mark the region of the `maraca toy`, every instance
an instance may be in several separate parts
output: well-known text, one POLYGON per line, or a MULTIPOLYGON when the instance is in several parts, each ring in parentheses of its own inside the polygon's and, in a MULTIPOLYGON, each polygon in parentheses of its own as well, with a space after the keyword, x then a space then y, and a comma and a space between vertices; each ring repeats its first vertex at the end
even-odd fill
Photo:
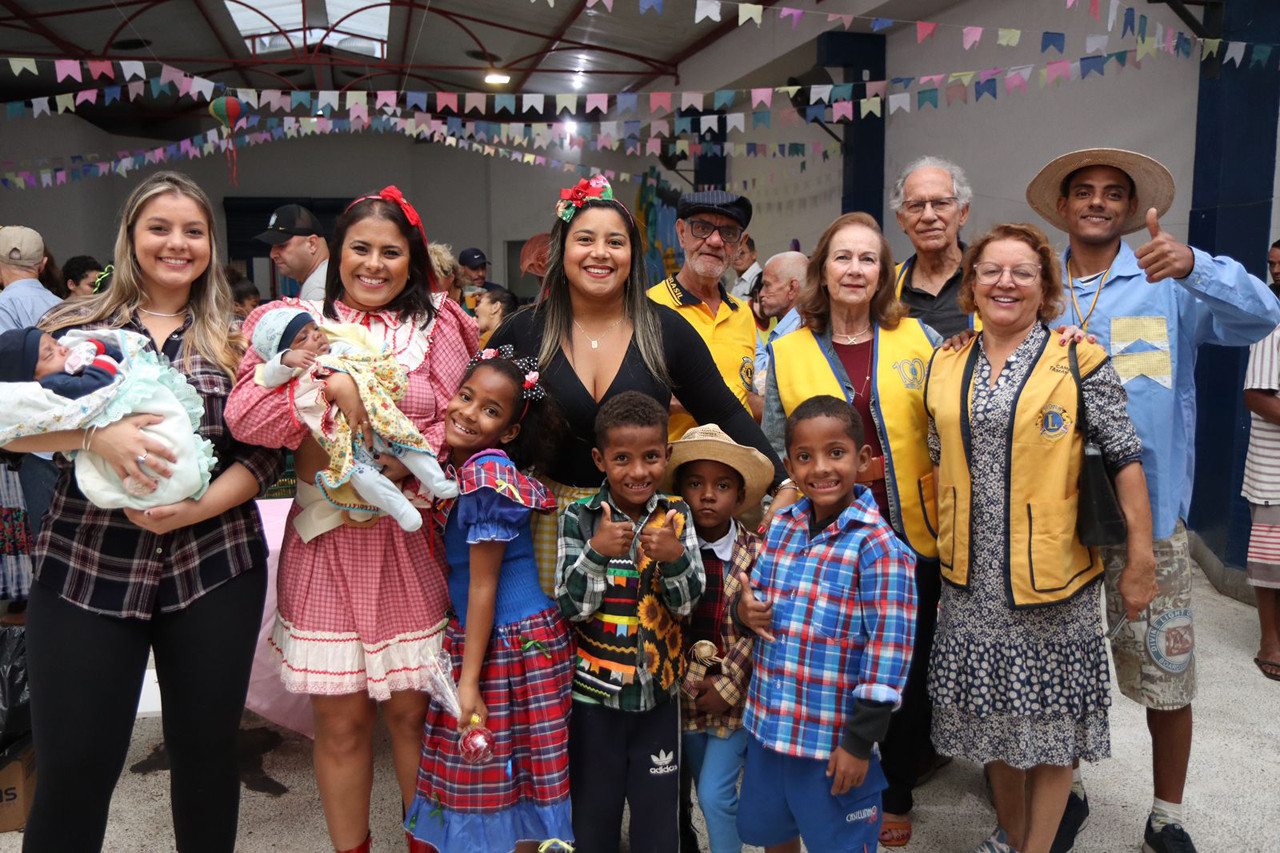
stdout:
POLYGON ((459 751, 463 760, 470 764, 476 765, 486 763, 492 759, 495 740, 493 732, 481 724, 480 716, 473 714, 467 727, 459 736, 459 751))

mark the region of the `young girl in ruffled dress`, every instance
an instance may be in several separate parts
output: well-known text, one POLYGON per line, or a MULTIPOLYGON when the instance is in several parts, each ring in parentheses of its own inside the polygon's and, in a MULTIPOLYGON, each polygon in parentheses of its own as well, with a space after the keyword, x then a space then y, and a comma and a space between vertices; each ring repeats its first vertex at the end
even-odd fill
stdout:
POLYGON ((540 588, 530 525, 532 512, 553 512, 556 501, 539 482, 518 469, 538 460, 538 445, 555 439, 551 409, 533 359, 512 360, 511 347, 483 350, 471 363, 445 414, 446 453, 461 490, 456 501, 439 503, 449 570, 448 585, 455 616, 448 626, 444 648, 450 655, 459 698, 456 716, 435 700, 428 710, 416 798, 404 821, 417 850, 445 853, 508 853, 513 850, 536 850, 540 842, 572 839, 566 745, 572 672, 569 633, 557 607, 540 588), (476 725, 490 729, 494 740, 491 759, 474 765, 464 759, 458 734, 476 725))

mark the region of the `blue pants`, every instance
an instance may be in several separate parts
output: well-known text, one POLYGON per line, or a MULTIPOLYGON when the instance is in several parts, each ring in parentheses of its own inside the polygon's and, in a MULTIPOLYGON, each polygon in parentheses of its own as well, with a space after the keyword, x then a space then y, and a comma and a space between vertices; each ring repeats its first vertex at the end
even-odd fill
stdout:
POLYGON ((878 758, 873 755, 863 784, 839 796, 831 795, 831 780, 826 776, 827 760, 789 756, 766 748, 755 738, 749 736, 738 816, 738 829, 744 843, 765 847, 778 845, 800 836, 808 850, 826 853, 876 853, 881 821, 881 792, 887 785, 878 758))
POLYGON ((737 827, 738 797, 738 781, 744 764, 749 736, 745 729, 737 729, 725 739, 707 731, 690 731, 683 734, 683 758, 688 766, 696 788, 699 803, 705 818, 711 853, 741 853, 742 844, 737 827))

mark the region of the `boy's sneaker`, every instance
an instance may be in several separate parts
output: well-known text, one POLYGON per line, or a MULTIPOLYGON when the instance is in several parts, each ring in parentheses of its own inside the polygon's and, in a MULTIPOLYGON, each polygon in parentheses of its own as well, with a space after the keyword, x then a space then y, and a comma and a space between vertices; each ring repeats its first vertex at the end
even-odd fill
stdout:
POLYGON ((1087 798, 1087 794, 1079 795, 1073 790, 1069 794, 1062 818, 1050 849, 1052 853, 1065 853, 1073 849, 1077 835, 1087 824, 1090 812, 1087 798))
POLYGON ((1188 834, 1180 824, 1174 823, 1167 824, 1157 832, 1154 828, 1150 816, 1145 829, 1144 838, 1143 853, 1196 853, 1196 849, 1188 834))
POLYGON ((1006 832, 1001 828, 997 827, 991 836, 987 838, 984 842, 974 849, 973 853, 1017 853, 1008 843, 1008 838, 1006 832))

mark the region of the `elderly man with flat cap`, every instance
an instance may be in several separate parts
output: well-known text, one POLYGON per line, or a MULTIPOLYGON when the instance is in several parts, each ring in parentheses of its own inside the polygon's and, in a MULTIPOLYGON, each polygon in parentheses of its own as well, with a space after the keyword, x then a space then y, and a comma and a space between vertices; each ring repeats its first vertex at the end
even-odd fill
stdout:
MULTIPOLYGON (((757 341, 754 318, 747 303, 727 293, 721 279, 737 252, 751 218, 752 206, 748 198, 723 191, 707 191, 683 195, 677 205, 677 234, 685 259, 681 270, 648 290, 649 298, 677 311, 703 338, 726 384, 758 421, 763 411, 763 398, 753 390, 757 341)), ((673 397, 670 424, 670 441, 677 440, 697 423, 673 397)))
MULTIPOLYGON (((1127 411, 1143 442, 1142 461, 1149 492, 1156 560, 1154 598, 1137 620, 1126 621, 1126 599, 1138 606, 1152 594, 1150 578, 1127 577, 1124 549, 1104 548, 1106 611, 1111 626, 1123 622, 1111 642, 1120 692, 1145 707, 1153 749, 1154 802, 1145 827, 1144 850, 1154 853, 1194 853, 1195 848, 1183 827, 1182 800, 1192 738, 1192 702, 1195 692, 1194 629, 1190 597, 1191 570, 1185 525, 1192 493, 1196 395, 1194 374, 1197 350, 1202 343, 1242 347, 1264 338, 1280 321, 1280 304, 1265 284, 1228 257, 1215 257, 1181 243, 1161 227, 1159 219, 1171 206, 1175 189, 1170 171, 1151 157, 1125 150, 1100 148, 1071 152, 1048 163, 1027 186, 1027 202, 1050 224, 1068 234, 1070 244, 1062 259, 1068 302, 1056 325, 1078 325, 1105 346, 1128 394, 1127 411), (1120 239, 1122 235, 1145 230, 1147 240, 1135 251, 1120 239)), ((1077 775, 1054 850, 1069 850, 1088 806, 1077 775)))
POLYGON ((273 211, 265 231, 254 238, 271 246, 269 256, 281 274, 300 282, 298 299, 323 301, 329 258, 329 249, 320 220, 308 209, 298 204, 288 204, 273 211))

